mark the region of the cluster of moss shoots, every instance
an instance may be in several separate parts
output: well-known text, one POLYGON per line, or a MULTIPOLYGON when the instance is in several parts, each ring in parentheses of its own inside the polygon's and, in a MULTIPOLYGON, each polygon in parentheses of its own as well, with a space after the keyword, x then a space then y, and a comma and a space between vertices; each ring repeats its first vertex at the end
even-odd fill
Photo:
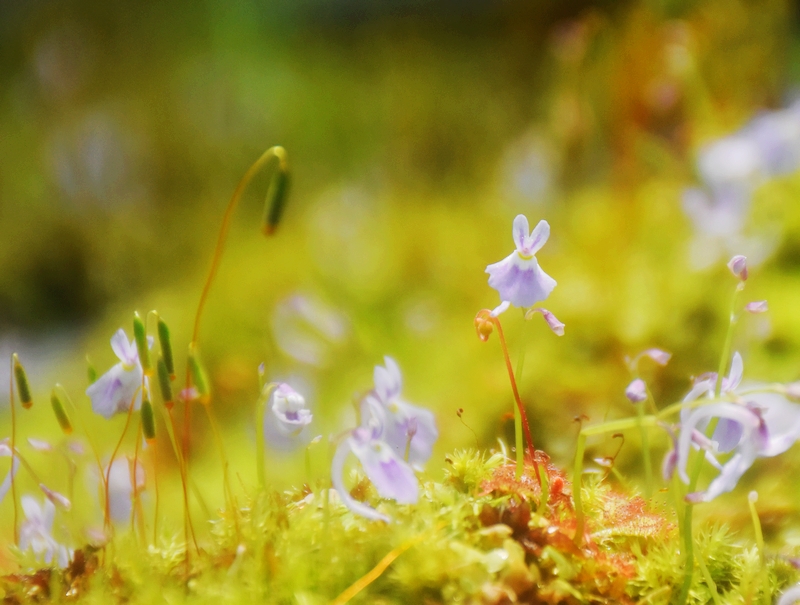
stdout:
MULTIPOLYGON (((686 573, 685 545, 674 512, 661 509, 650 500, 614 489, 607 479, 611 471, 585 474, 581 463, 587 436, 616 432, 615 422, 580 432, 574 482, 543 453, 530 447, 514 464, 504 453, 460 449, 445 457, 444 480, 435 481, 421 473, 420 501, 413 506, 381 501, 369 480, 357 470, 352 471, 353 497, 377 504, 393 519, 390 523, 368 520, 347 509, 326 481, 288 491, 254 490, 211 520, 210 539, 200 545, 186 533, 175 532, 173 541, 150 543, 134 532, 116 534, 106 545, 77 548, 67 568, 42 568, 30 553, 17 552, 22 571, 0 577, 0 596, 9 604, 34 602, 129 603, 178 602, 241 602, 315 604, 374 603, 578 604, 769 603, 782 588, 797 580, 798 573, 789 558, 765 556, 763 544, 747 543, 720 523, 693 531, 692 573, 686 573)), ((248 180, 275 153, 273 148, 250 169, 232 198, 197 315, 192 346, 196 343, 200 315, 221 254, 231 214, 248 180)), ((270 232, 278 221, 286 188, 284 169, 279 191, 270 193, 265 229, 270 232)), ((528 428, 503 342, 519 414, 517 452, 522 453, 521 427, 528 428)), ((624 420, 625 428, 644 426, 642 416, 634 424, 624 420)), ((477 326, 480 335, 488 337, 490 326, 477 326)))

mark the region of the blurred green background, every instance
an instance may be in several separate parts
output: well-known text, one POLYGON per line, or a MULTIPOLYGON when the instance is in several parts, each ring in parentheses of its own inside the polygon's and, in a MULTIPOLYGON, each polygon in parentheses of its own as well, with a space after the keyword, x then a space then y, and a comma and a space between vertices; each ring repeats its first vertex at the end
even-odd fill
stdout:
MULTIPOLYGON (((21 416, 20 435, 56 438, 58 429, 46 403, 52 383, 61 382, 85 410, 86 353, 101 373, 115 361, 107 341, 118 327, 130 328, 133 310, 157 309, 170 324, 177 349, 183 351, 226 203, 240 177, 263 150, 278 143, 287 149, 294 179, 291 199, 276 238, 265 240, 258 230, 267 176, 257 177, 238 210, 199 340, 236 474, 252 486, 258 363, 265 362, 268 377, 292 380, 316 412, 308 438, 351 427, 353 399, 371 387, 372 368, 389 353, 404 370, 406 399, 435 409, 442 436, 429 470, 436 475, 448 450, 476 442, 456 415, 458 407, 483 448, 511 438, 511 392, 496 337, 482 345, 472 327, 475 312, 500 302, 486 283, 485 266, 512 252, 511 223, 517 213, 550 221, 553 236, 537 258, 559 285, 545 305, 566 324, 566 336, 557 339, 540 320, 531 330, 522 388, 537 444, 565 466, 572 455, 579 413, 596 420, 633 413, 623 391, 631 378, 623 359, 653 345, 675 355, 665 370, 641 366, 660 406, 682 397, 691 376, 716 369, 727 323, 727 304, 734 284, 721 254, 700 271, 690 256, 695 229, 681 207, 683 191, 698 183, 696 156, 701 146, 738 129, 759 112, 788 107, 800 79, 799 8, 786 0, 591 2, 352 0, 153 2, 41 2, 0 3, 0 354, 18 351, 29 370, 38 404, 21 416)), ((769 239, 771 255, 751 273, 746 299, 769 299, 769 315, 743 318, 735 339, 748 378, 775 381, 800 379, 800 175, 795 172, 758 183, 743 230, 769 239)), ((199 480, 214 500, 222 500, 210 431, 198 412, 193 431, 199 480)), ((279 487, 306 480, 302 452, 271 452, 270 474, 279 487)), ((104 450, 110 449, 125 421, 94 418, 85 418, 104 450)), ((516 310, 502 316, 514 359, 519 354, 521 318, 516 310)), ((632 436, 617 463, 631 478, 637 475, 638 448, 632 436)), ((800 459, 769 460, 773 474, 800 468, 800 459)), ((326 452, 313 451, 312 477, 324 477, 326 452)), ((611 442, 596 447, 602 457, 618 447, 611 442)), ((162 460, 172 460, 165 442, 162 460)))

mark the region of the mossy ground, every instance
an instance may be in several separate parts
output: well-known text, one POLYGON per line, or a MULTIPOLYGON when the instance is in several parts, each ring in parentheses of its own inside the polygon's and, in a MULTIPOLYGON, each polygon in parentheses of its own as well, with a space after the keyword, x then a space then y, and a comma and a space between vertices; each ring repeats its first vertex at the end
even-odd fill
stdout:
MULTIPOLYGON (((523 478, 515 480, 514 467, 500 454, 460 449, 447 457, 446 477, 440 482, 423 479, 420 502, 413 506, 379 502, 367 479, 355 476, 353 494, 377 505, 394 520, 387 525, 356 516, 340 503, 334 490, 303 488, 285 492, 257 493, 239 509, 236 524, 229 514, 212 521, 213 541, 201 544, 201 553, 192 552, 187 568, 182 537, 155 545, 143 543, 132 534, 120 534, 103 548, 83 547, 66 570, 36 569, 32 561, 22 559, 25 571, 2 577, 5 603, 50 602, 105 603, 296 603, 303 605, 327 603, 476 603, 497 605, 505 603, 639 603, 666 604, 674 601, 684 577, 675 514, 646 502, 642 497, 614 490, 603 474, 587 474, 583 489, 587 515, 585 539, 579 547, 574 540, 576 522, 571 496, 572 484, 544 453, 537 452, 539 467, 549 484, 549 501, 543 504, 533 465, 528 461, 523 478)), ((688 603, 764 603, 763 585, 768 587, 769 598, 799 575, 784 557, 767 557, 764 568, 755 545, 743 543, 722 524, 697 531, 696 551, 699 559, 688 603)))

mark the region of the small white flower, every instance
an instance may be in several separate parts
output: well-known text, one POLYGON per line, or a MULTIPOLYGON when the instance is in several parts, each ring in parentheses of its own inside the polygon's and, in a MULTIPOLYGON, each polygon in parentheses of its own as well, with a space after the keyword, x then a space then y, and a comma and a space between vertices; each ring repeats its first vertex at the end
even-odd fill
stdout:
POLYGON ((51 501, 44 499, 42 507, 32 496, 22 496, 21 505, 26 518, 20 528, 20 538, 19 545, 21 551, 32 550, 35 556, 46 564, 55 564, 60 568, 67 567, 74 551, 58 543, 52 535, 52 531, 55 514, 55 506, 51 501))

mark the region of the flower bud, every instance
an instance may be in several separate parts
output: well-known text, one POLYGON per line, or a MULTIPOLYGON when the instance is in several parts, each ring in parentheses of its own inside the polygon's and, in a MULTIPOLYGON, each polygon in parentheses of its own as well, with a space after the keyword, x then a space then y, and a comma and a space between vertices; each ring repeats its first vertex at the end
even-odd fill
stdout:
POLYGON ((57 492, 46 487, 44 484, 40 483, 39 487, 42 491, 47 499, 55 505, 59 506, 63 508, 68 511, 71 509, 71 503, 69 499, 63 495, 57 492))
POLYGON ((166 367, 168 374, 171 379, 175 379, 174 358, 171 343, 171 337, 169 328, 163 319, 159 318, 157 328, 160 348, 166 367))
POLYGON ((656 348, 651 348, 642 352, 640 356, 647 356, 660 366, 666 366, 671 358, 671 354, 663 350, 656 348))
POLYGON ((631 403, 639 403, 647 399, 647 391, 645 382, 641 379, 637 378, 630 383, 625 390, 625 394, 631 403))
POLYGON ((535 313, 540 313, 552 331, 559 336, 563 336, 564 332, 565 324, 561 322, 549 311, 543 308, 536 307, 528 310, 525 314, 525 319, 530 320, 535 313))
POLYGON ((476 330, 477 334, 481 340, 481 341, 486 342, 493 331, 494 326, 492 321, 484 317, 479 314, 479 315, 475 317, 474 323, 476 330))
POLYGON ((156 433, 155 428, 155 421, 153 408, 149 399, 145 398, 142 402, 141 411, 141 417, 143 433, 146 441, 151 442, 155 440, 156 433))
POLYGON ((73 429, 71 422, 67 413, 63 402, 58 393, 58 384, 57 387, 52 390, 51 397, 51 405, 57 421, 63 432, 68 435, 72 433, 73 429))
POLYGON ((133 328, 134 336, 137 348, 140 363, 144 372, 148 376, 152 374, 152 367, 146 333, 145 324, 137 311, 134 315, 133 328))
POLYGON ((760 301, 754 301, 746 304, 745 309, 748 313, 756 314, 763 313, 768 311, 768 304, 766 300, 760 301))
POLYGON ((742 255, 735 255, 730 260, 727 265, 733 275, 742 281, 746 281, 748 276, 746 257, 742 255))
POLYGON ((161 354, 159 357, 157 363, 157 369, 159 384, 163 402, 167 409, 171 409, 174 405, 170 374, 164 358, 161 354))
POLYGON ((198 358, 195 347, 192 343, 189 347, 188 361, 192 382, 196 389, 200 402, 206 405, 210 400, 210 393, 207 380, 206 375, 198 358))
POLYGON ((265 235, 272 235, 280 221, 287 200, 290 181, 288 167, 284 157, 279 157, 280 161, 277 169, 272 178, 265 202, 265 212, 262 225, 262 229, 265 235))
POLYGON ((18 393, 21 404, 24 408, 29 409, 33 404, 29 382, 25 370, 16 353, 12 355, 14 374, 18 393))

